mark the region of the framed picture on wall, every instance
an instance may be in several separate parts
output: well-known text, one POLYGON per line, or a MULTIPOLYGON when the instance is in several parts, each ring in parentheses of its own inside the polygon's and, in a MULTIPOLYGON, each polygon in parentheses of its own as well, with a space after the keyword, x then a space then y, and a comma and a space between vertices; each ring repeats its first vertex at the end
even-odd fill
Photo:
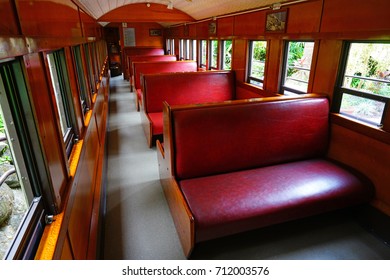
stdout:
POLYGON ((279 32, 281 33, 286 31, 287 20, 288 10, 286 9, 282 9, 284 10, 280 10, 267 12, 266 17, 266 24, 265 28, 266 28, 265 32, 279 32))
POLYGON ((217 25, 215 21, 211 22, 210 21, 208 28, 209 26, 209 35, 216 35, 217 31, 217 25))
POLYGON ((162 30, 160 29, 149 29, 149 35, 152 36, 162 36, 162 30))

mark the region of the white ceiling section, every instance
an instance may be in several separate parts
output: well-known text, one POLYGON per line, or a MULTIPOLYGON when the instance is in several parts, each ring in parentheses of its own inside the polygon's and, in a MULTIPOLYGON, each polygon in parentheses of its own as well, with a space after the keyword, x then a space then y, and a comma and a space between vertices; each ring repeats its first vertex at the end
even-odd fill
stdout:
POLYGON ((103 15, 115 9, 130 4, 145 3, 154 3, 167 5, 171 2, 174 8, 179 10, 187 14, 196 20, 200 20, 243 11, 264 7, 270 6, 275 3, 291 2, 291 0, 152 0, 148 1, 142 0, 72 0, 77 4, 86 12, 96 19, 98 19, 103 15))

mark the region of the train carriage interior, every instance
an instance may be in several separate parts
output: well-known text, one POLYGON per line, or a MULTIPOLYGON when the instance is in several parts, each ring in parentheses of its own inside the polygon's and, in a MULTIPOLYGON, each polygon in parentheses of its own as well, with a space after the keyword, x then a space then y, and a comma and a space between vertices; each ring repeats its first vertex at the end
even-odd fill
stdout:
POLYGON ((0 8, 0 260, 317 260, 390 260, 390 9, 388 0, 251 0, 235 1, 213 0, 1 0, 0 8))

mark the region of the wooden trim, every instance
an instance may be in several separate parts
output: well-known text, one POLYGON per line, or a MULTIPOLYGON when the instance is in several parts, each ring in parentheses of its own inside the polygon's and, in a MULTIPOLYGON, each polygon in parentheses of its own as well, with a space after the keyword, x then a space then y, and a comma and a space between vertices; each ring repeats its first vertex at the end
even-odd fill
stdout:
POLYGON ((341 114, 335 113, 331 113, 330 115, 330 119, 332 123, 342 126, 346 128, 362 134, 369 137, 382 142, 386 144, 390 144, 390 133, 380 128, 366 124, 355 119, 350 118, 341 114))

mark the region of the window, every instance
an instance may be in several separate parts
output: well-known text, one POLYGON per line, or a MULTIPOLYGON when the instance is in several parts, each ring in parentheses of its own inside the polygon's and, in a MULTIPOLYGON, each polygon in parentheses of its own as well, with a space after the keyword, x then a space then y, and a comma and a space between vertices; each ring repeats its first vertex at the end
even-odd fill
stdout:
MULTIPOLYGON (((68 76, 65 60, 65 55, 63 50, 47 54, 47 58, 50 72, 52 85, 53 87, 60 124, 61 130, 63 137, 66 150, 66 154, 69 156, 71 152, 74 142, 76 138, 74 125, 75 123, 75 117, 74 113, 68 76)), ((82 105, 87 106, 88 104, 82 105)))
POLYGON ((92 95, 95 91, 95 83, 93 69, 93 65, 91 53, 89 44, 84 44, 84 49, 86 60, 87 65, 87 69, 88 77, 90 85, 90 91, 92 95))
POLYGON ((294 94, 307 93, 312 59, 314 47, 314 42, 291 41, 286 44, 282 82, 280 90, 282 94, 294 94))
POLYGON ((218 68, 218 48, 219 44, 218 40, 210 40, 210 57, 209 55, 210 67, 208 68, 215 70, 219 69, 218 68))
POLYGON ((175 53, 174 48, 174 39, 167 39, 166 42, 166 48, 167 54, 172 55, 176 54, 175 53))
POLYGON ((336 98, 335 102, 336 110, 341 114, 378 126, 382 125, 385 112, 388 108, 390 97, 390 43, 360 42, 347 42, 344 48, 344 52, 342 62, 340 69, 339 79, 336 90, 336 98))
POLYGON ((232 40, 225 40, 223 41, 222 42, 222 55, 221 53, 222 61, 222 66, 221 68, 225 70, 231 70, 232 56, 232 40))
POLYGON ((185 46, 184 46, 185 44, 184 39, 180 39, 179 42, 179 60, 184 60, 185 54, 185 46))
POLYGON ((190 57, 189 55, 189 60, 193 60, 196 61, 197 59, 197 41, 195 40, 189 40, 189 51, 190 57))
POLYGON ((88 84, 85 78, 84 71, 83 61, 82 60, 80 46, 76 46, 71 49, 73 49, 74 59, 76 74, 79 90, 79 95, 83 113, 85 114, 89 109, 91 107, 90 92, 88 88, 88 84))
POLYGON ((183 59, 186 60, 196 60, 196 40, 184 39, 183 42, 183 59))
POLYGON ((199 53, 200 51, 199 57, 200 59, 199 64, 201 68, 206 68, 207 66, 207 40, 201 40, 200 43, 200 48, 199 53))
POLYGON ((49 185, 41 149, 27 90, 21 65, 17 59, 6 62, 0 63, 0 139, 1 144, 0 159, 0 190, 1 194, 0 233, 0 259, 33 259, 43 232, 46 214, 54 213, 55 209, 45 209, 43 205, 54 205, 53 200, 48 196, 43 199, 42 193, 50 193, 47 189, 49 185))
POLYGON ((249 47, 249 58, 248 69, 249 67, 247 82, 263 88, 264 79, 267 44, 267 41, 251 41, 249 47))

